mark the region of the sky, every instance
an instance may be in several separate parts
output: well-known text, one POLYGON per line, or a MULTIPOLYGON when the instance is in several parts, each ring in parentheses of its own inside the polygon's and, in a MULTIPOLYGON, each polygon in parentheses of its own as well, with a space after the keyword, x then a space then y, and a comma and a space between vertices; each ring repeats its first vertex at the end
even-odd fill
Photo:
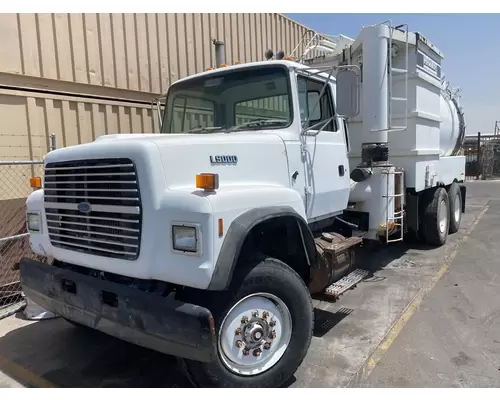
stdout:
POLYGON ((466 135, 474 135, 478 132, 493 133, 496 120, 500 119, 500 14, 285 14, 289 17, 318 32, 332 35, 341 34, 356 38, 362 26, 370 25, 390 19, 394 25, 406 23, 411 32, 419 32, 424 36, 444 54, 442 70, 446 80, 450 82, 450 87, 458 87, 462 88, 461 101, 466 120, 466 135))

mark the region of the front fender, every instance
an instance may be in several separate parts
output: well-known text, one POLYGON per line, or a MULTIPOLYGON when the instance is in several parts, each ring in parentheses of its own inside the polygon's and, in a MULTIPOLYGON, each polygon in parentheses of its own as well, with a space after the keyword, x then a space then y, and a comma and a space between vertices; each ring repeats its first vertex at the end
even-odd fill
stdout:
POLYGON ((222 217, 224 224, 231 221, 218 250, 213 252, 216 260, 212 277, 208 290, 226 290, 230 282, 244 242, 249 232, 260 223, 273 218, 282 217, 292 217, 296 220, 301 232, 303 245, 311 267, 315 266, 317 262, 314 239, 306 221, 305 212, 302 199, 296 191, 286 188, 264 187, 247 187, 240 190, 233 190, 224 193, 220 193, 210 198, 216 217, 214 221, 222 217))

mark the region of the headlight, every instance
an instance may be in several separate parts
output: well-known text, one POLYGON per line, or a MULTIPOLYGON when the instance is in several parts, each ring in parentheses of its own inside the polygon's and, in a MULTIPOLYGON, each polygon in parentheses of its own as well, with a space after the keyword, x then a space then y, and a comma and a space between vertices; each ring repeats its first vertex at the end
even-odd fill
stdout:
POLYGON ((187 226, 173 225, 172 228, 172 233, 173 247, 175 250, 189 252, 194 252, 194 253, 198 251, 198 238, 197 231, 196 227, 187 226))
POLYGON ((39 232, 41 232, 41 217, 39 213, 28 213, 27 216, 27 225, 28 231, 39 232))

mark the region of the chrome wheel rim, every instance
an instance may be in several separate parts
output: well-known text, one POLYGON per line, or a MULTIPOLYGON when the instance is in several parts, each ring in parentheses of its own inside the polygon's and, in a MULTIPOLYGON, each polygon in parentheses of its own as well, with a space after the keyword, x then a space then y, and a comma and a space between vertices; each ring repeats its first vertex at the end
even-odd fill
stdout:
POLYGON ((454 217, 457 224, 460 219, 461 212, 460 195, 457 193, 455 197, 454 208, 454 217))
POLYGON ((439 229, 442 234, 446 231, 448 224, 448 212, 446 204, 447 203, 443 200, 439 203, 438 214, 439 229))
POLYGON ((245 297, 237 302, 229 311, 222 322, 218 337, 218 343, 219 353, 225 366, 236 374, 247 376, 257 375, 266 371, 278 363, 284 354, 290 342, 292 330, 292 319, 288 308, 282 300, 270 293, 256 293, 245 297))

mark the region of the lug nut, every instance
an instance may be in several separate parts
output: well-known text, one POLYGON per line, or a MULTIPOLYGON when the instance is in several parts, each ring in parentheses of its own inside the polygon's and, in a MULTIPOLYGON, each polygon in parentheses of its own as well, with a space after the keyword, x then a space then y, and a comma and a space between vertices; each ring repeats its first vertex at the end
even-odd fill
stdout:
POLYGON ((269 315, 270 314, 266 311, 264 311, 262 315, 263 320, 264 319, 268 319, 267 318, 269 315))
POLYGON ((252 315, 254 318, 259 316, 259 312, 258 311, 254 311, 253 313, 252 311, 252 315))
POLYGON ((241 335, 241 328, 237 328, 235 331, 235 335, 237 336, 241 335))
POLYGON ((247 316, 243 316, 241 320, 242 321, 240 322, 244 324, 248 322, 248 318, 247 316))
POLYGON ((253 355, 256 357, 260 356, 262 352, 263 351, 259 348, 257 348, 253 351, 253 355))
POLYGON ((274 331, 270 332, 269 337, 271 339, 275 339, 276 337, 276 333, 277 332, 274 331))
POLYGON ((276 325, 276 321, 275 320, 271 320, 269 324, 272 328, 273 327, 276 325))
POLYGON ((248 356, 249 354, 249 350, 250 349, 247 348, 243 349, 243 354, 244 356, 248 356))
POLYGON ((269 350, 271 346, 271 343, 267 342, 263 345, 263 347, 265 350, 269 350))
POLYGON ((241 348, 243 346, 243 342, 241 340, 237 340, 236 342, 236 346, 239 348, 241 348))

